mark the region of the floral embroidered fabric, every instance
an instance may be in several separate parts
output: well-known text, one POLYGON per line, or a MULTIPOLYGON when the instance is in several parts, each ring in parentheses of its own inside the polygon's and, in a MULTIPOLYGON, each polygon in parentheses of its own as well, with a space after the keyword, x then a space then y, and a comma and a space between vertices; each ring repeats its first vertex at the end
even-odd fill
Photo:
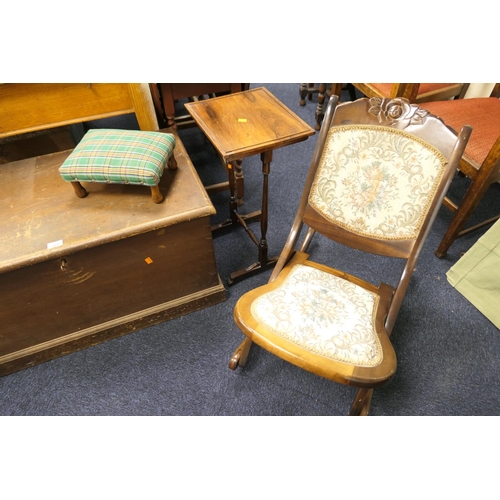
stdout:
POLYGON ((399 240, 416 238, 443 172, 446 161, 439 151, 423 141, 403 131, 386 127, 356 126, 333 127, 329 133, 326 144, 309 197, 309 204, 324 217, 358 234, 386 239, 399 240))
POLYGON ((309 266, 299 264, 294 266, 282 284, 276 289, 259 297, 252 303, 251 310, 253 316, 263 325, 277 335, 309 351, 336 361, 358 366, 370 367, 377 366, 382 360, 382 349, 374 327, 374 316, 378 300, 377 295, 343 279, 309 266))

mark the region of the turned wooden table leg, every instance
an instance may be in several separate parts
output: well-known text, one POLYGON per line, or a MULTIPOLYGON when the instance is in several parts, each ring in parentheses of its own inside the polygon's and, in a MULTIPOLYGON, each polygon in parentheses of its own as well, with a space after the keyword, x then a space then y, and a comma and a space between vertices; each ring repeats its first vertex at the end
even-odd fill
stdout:
POLYGON ((236 190, 237 202, 238 206, 244 205, 244 178, 242 166, 242 160, 235 160, 233 164, 234 168, 234 172, 236 185, 236 190))
POLYGON ((226 167, 228 175, 229 191, 230 195, 229 200, 229 217, 234 224, 238 224, 237 211, 237 189, 235 169, 235 162, 226 163, 226 167))
MULTIPOLYGON (((274 151, 270 150, 261 154, 263 180, 262 197, 262 203, 260 215, 261 236, 259 240, 248 228, 244 220, 234 211, 234 213, 251 238, 258 247, 258 261, 244 269, 231 273, 228 283, 230 286, 247 277, 264 271, 274 266, 277 261, 277 257, 268 258, 268 244, 267 240, 268 220, 268 191, 270 167, 274 151)), ((236 203, 234 196, 233 203, 236 203)))
POLYGON ((268 187, 270 168, 271 160, 272 162, 273 150, 261 154, 263 181, 261 219, 261 237, 259 245, 259 263, 263 268, 267 268, 268 262, 267 263, 268 249, 267 237, 268 223, 268 187))

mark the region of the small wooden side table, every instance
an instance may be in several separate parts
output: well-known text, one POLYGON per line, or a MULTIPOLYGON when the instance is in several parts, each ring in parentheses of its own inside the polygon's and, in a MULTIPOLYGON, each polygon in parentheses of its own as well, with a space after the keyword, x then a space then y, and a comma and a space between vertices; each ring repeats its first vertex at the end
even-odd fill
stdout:
POLYGON ((276 263, 277 258, 268 258, 268 245, 266 237, 268 226, 268 179, 273 150, 305 140, 316 132, 282 103, 264 87, 254 89, 196 102, 184 104, 188 111, 218 152, 225 164, 228 174, 230 192, 229 209, 229 219, 212 229, 216 230, 239 225, 243 226, 253 242, 258 246, 258 261, 250 266, 231 274, 228 283, 230 285, 270 268, 276 263), (247 215, 239 215, 236 195, 235 165, 237 161, 256 154, 261 154, 263 179, 262 202, 261 210, 247 215), (261 230, 260 241, 250 230, 246 224, 260 219, 261 230))

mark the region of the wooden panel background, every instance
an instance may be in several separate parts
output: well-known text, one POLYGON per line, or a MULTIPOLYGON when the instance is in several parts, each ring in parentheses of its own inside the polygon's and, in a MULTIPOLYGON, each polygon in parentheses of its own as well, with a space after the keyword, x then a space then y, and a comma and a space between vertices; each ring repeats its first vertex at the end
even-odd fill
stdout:
POLYGON ((127 83, 117 84, 87 83, 5 83, 0 86, 0 138, 60 126, 129 113, 135 113, 141 130, 158 130, 158 124, 151 95, 147 84, 131 84, 127 83))

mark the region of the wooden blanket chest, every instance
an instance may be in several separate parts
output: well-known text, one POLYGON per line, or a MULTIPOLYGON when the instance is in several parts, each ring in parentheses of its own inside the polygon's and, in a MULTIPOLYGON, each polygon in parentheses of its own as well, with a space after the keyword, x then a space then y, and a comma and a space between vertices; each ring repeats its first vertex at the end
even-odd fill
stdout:
POLYGON ((59 177, 58 168, 70 151, 0 165, 0 376, 77 350, 223 301, 227 295, 217 272, 209 218, 215 211, 177 134, 173 131, 177 144, 175 151, 178 167, 175 171, 165 170, 160 185, 166 200, 160 204, 152 203, 149 189, 135 186, 88 183, 89 196, 83 199, 77 198, 71 186, 59 177))

